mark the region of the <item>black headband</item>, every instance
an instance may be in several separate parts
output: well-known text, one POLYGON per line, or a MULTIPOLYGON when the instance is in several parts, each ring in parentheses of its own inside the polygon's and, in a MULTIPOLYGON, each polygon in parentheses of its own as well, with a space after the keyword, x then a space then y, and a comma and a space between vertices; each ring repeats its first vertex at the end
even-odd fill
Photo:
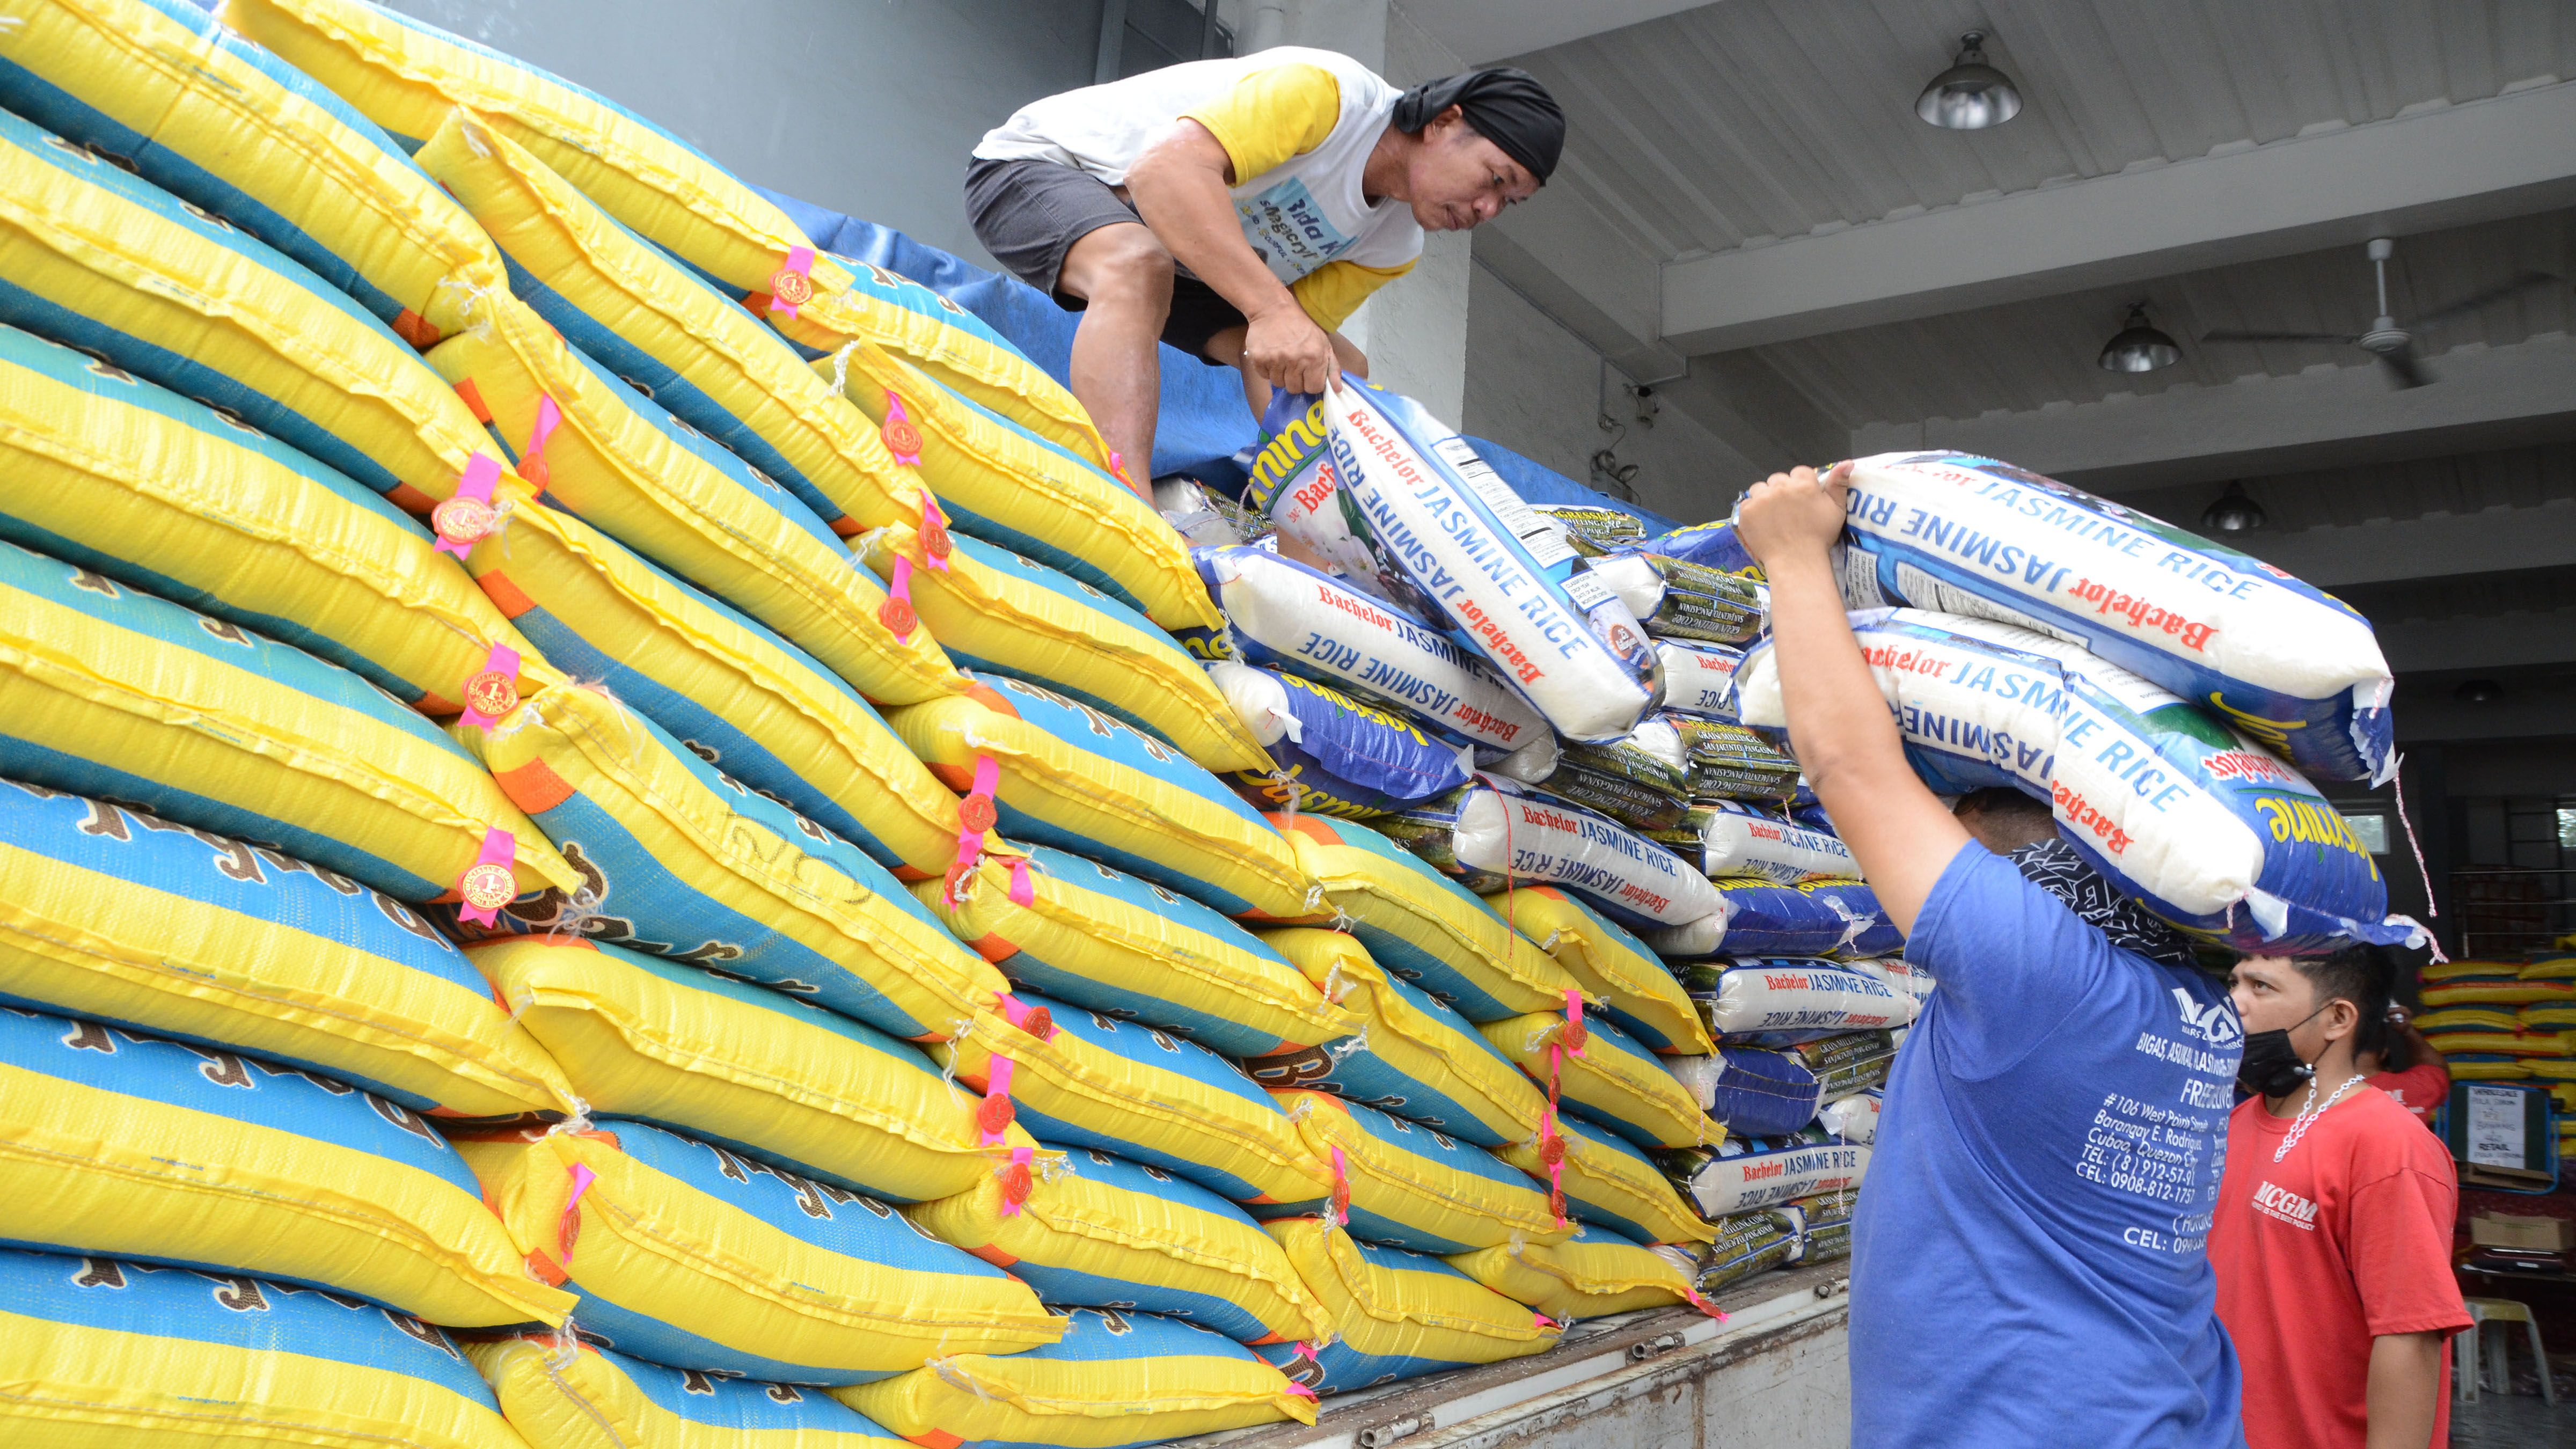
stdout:
POLYGON ((1444 78, 1411 88, 1399 98, 1392 119, 1398 130, 1416 134, 1453 105, 1461 109, 1465 122, 1544 183, 1552 173, 1560 157, 1567 128, 1563 112, 1549 92, 1532 75, 1512 67, 1493 67, 1444 78))

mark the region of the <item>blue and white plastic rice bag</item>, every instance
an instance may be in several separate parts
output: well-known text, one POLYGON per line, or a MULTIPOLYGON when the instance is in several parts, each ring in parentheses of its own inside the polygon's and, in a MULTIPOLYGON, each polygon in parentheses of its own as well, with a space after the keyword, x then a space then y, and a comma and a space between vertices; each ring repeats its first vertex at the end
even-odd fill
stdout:
POLYGON ((1255 739, 1262 743, 1278 768, 1274 775, 1244 770, 1228 777, 1235 788, 1265 810, 1290 809, 1359 820, 1392 812, 1457 789, 1473 777, 1467 749, 1433 740, 1401 716, 1298 676, 1222 660, 1208 665, 1208 673, 1255 739))
POLYGON ((1729 877, 1711 882, 1720 902, 1718 909, 1697 921, 1645 933, 1647 941, 1660 955, 1694 961, 1722 953, 1739 956, 1823 956, 1831 953, 1870 958, 1900 949, 1903 940, 1880 906, 1873 889, 1859 880, 1817 880, 1795 885, 1778 884, 1758 877, 1729 877))
POLYGON ((1614 922, 1637 931, 1687 925, 1711 916, 1721 908, 1717 887, 1665 846, 1577 805, 1549 797, 1508 792, 1478 783, 1375 823, 1376 827, 1437 868, 1481 895, 1526 884, 1553 885, 1573 892, 1614 922))
POLYGON ((1734 677, 1742 662, 1740 650, 1708 642, 1658 639, 1655 644, 1663 667, 1666 691, 1664 708, 1734 722, 1734 677))

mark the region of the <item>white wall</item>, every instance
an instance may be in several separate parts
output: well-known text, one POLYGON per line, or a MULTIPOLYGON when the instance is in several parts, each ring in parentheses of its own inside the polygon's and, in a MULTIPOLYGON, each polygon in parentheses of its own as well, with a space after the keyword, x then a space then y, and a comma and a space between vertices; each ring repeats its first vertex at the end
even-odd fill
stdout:
POLYGON ((960 191, 969 151, 982 134, 1031 99, 1092 82, 1101 0, 388 0, 394 8, 530 62, 603 94, 692 143, 747 180, 831 209, 891 226, 984 265, 991 264, 966 225, 960 191))
MULTIPOLYGON (((1462 412, 1468 339, 1470 239, 1466 233, 1428 234, 1424 254, 1412 272, 1373 295, 1344 326, 1343 332, 1369 356, 1371 381, 1416 399, 1438 418, 1456 426, 1462 412)), ((1464 61, 1406 15, 1401 3, 1384 3, 1377 33, 1384 40, 1378 56, 1363 55, 1362 27, 1336 29, 1318 23, 1329 15, 1353 8, 1350 0, 1333 0, 1328 5, 1291 9, 1291 40, 1339 50, 1371 65, 1394 86, 1407 87, 1468 69, 1464 61), (1313 39, 1300 38, 1300 29, 1316 32, 1313 39)))

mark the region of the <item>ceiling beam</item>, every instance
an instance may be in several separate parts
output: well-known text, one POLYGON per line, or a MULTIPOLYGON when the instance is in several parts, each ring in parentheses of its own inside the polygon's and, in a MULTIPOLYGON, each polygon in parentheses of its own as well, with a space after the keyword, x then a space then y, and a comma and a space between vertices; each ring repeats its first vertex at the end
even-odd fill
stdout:
MULTIPOLYGON (((2499 670, 2576 663, 2576 609, 2557 610, 2434 620, 2409 620, 2376 627, 2374 632, 2393 672, 2400 675, 2440 672, 2499 670)), ((2561 716, 2556 732, 2576 732, 2576 711, 2561 716)))
POLYGON ((2392 707, 2398 740, 2405 744, 2430 741, 2509 739, 2569 735, 2571 718, 2576 718, 2576 688, 2561 686, 2518 688, 2508 681, 2504 697, 2478 704, 2461 703, 2445 688, 2414 693, 2401 686, 2392 707))
MULTIPOLYGON (((2536 508, 2497 507, 2470 514, 2429 514, 2414 518, 2312 528, 2281 534, 2260 533, 2229 539, 2231 544, 2322 589, 2343 589, 2358 585, 2561 566, 2576 560, 2576 500, 2557 500, 2536 508)), ((2198 528, 2197 518, 2185 518, 2182 527, 2198 528)))
POLYGON ((1941 447, 2001 458, 2104 495, 2208 480, 2531 444, 2576 435, 2576 339, 2554 334, 2503 347, 2465 346, 2427 361, 2438 381, 2413 390, 2391 391, 2374 363, 2313 367, 2292 376, 2254 376, 2215 386, 2181 384, 2158 393, 1973 418, 1866 424, 1852 433, 1853 456, 1941 447))
POLYGON ((1586 0, 1578 5, 1561 0, 1396 0, 1397 7, 1415 22, 1475 64, 1517 56, 1702 6, 1711 0, 1586 0))
POLYGON ((1663 270, 1660 335, 1684 354, 1721 351, 2170 275, 2197 269, 2534 212, 2576 201, 2576 80, 2272 142, 1666 264, 1663 270))

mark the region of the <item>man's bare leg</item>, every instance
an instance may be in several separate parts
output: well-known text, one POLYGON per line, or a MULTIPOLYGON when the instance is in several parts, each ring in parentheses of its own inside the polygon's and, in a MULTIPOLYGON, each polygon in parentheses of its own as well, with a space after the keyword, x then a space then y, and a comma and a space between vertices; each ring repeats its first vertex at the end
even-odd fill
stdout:
POLYGON ((1142 223, 1115 223, 1087 233, 1069 248, 1058 274, 1058 290, 1086 302, 1071 351, 1070 389, 1087 410, 1108 446, 1121 456, 1129 486, 1151 504, 1153 450, 1160 393, 1157 345, 1169 312, 1175 268, 1171 254, 1142 223))

